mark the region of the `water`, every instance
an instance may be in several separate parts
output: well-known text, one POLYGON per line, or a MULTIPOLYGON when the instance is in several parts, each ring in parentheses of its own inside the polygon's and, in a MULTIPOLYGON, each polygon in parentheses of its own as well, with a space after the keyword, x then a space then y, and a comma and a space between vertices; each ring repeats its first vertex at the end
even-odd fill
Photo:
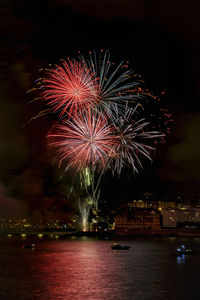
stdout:
POLYGON ((0 239, 0 299, 5 300, 25 299, 60 300, 80 300, 84 299, 91 300, 153 300, 157 299, 161 300, 183 300, 187 299, 196 300, 200 300, 200 280, 199 276, 200 266, 200 250, 199 255, 187 257, 181 260, 170 255, 182 242, 198 251, 200 248, 200 238, 188 239, 178 239, 174 238, 162 239, 137 239, 120 243, 130 245, 131 249, 127 251, 114 251, 110 249, 111 241, 101 241, 84 237, 80 238, 62 240, 38 239, 30 242, 36 242, 37 246, 36 250, 30 249, 24 249, 20 246, 31 240, 12 237, 10 238, 0 239))

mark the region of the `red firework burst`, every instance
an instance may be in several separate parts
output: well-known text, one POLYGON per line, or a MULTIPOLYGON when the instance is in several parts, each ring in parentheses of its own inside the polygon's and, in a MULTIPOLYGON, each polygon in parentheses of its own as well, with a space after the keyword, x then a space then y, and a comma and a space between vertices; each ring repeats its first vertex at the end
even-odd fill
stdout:
POLYGON ((110 157, 114 155, 116 148, 118 144, 117 139, 115 135, 114 129, 115 128, 108 124, 107 117, 101 113, 98 114, 90 111, 89 111, 77 116, 72 121, 68 120, 61 125, 57 125, 56 132, 55 134, 50 134, 47 136, 49 140, 49 145, 55 149, 57 153, 60 164, 65 160, 69 161, 68 162, 68 167, 73 167, 78 170, 79 170, 83 167, 87 166, 93 169, 97 166, 102 169, 105 169, 107 163, 110 157))
POLYGON ((56 66, 56 68, 47 70, 47 76, 44 78, 42 78, 42 87, 41 98, 46 101, 52 106, 54 112, 59 111, 61 117, 67 112, 69 116, 74 115, 78 112, 93 106, 97 98, 96 94, 98 89, 97 78, 94 73, 90 70, 81 62, 68 60, 67 62, 63 61, 61 66, 56 66))

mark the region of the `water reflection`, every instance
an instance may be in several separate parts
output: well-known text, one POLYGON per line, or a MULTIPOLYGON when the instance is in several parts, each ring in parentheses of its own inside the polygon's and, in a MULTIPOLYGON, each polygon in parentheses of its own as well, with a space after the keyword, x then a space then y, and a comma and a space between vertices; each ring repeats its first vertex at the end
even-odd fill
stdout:
POLYGON ((177 257, 177 262, 178 264, 182 264, 185 263, 186 257, 186 255, 184 254, 181 255, 177 257))
MULTIPOLYGON (((59 243, 59 247, 54 248, 53 245, 50 253, 48 249, 43 249, 43 253, 42 258, 34 262, 32 272, 37 274, 41 283, 40 292, 42 287, 42 293, 46 295, 46 299, 69 299, 90 299, 109 299, 116 299, 116 292, 120 283, 115 277, 117 275, 120 279, 120 260, 116 266, 115 264, 116 260, 112 261, 108 264, 106 257, 112 253, 107 244, 105 247, 96 247, 96 242, 92 241, 87 241, 83 242, 77 242, 59 243), (112 298, 112 293, 114 293, 112 298), (60 298, 55 298, 59 296, 60 298)), ((35 298, 39 297, 38 291, 38 287, 32 292, 35 298)), ((118 299, 123 299, 120 295, 120 291, 117 291, 118 299)))
MULTIPOLYGON (((33 252, 32 249, 24 249, 21 247, 24 243, 23 239, 7 238, 6 242, 0 242, 0 299, 13 300, 13 299, 72 300, 103 300, 126 300, 183 299, 192 299, 196 300, 195 295, 200 292, 199 281, 199 274, 200 262, 198 256, 187 257, 183 256, 174 258, 171 254, 180 242, 180 239, 171 240, 167 239, 154 239, 144 240, 140 239, 127 242, 132 248, 128 251, 112 251, 110 247, 112 243, 111 241, 99 241, 94 239, 82 238, 77 238, 73 239, 63 240, 39 239, 30 241, 26 239, 26 243, 35 242, 37 246, 33 252), (189 281, 191 288, 187 289, 189 281)), ((200 247, 200 241, 192 240, 191 245, 194 250, 196 246, 200 247)))

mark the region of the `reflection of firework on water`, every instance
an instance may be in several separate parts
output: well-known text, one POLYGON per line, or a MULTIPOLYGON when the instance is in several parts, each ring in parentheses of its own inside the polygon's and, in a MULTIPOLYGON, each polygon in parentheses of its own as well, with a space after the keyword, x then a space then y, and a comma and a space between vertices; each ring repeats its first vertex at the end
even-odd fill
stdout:
POLYGON ((110 57, 110 53, 107 51, 97 56, 95 51, 90 53, 89 59, 87 59, 82 56, 80 58, 82 62, 86 65, 88 69, 92 70, 98 79, 98 83, 97 88, 98 88, 97 95, 98 99, 96 109, 102 110, 106 112, 110 117, 115 115, 115 108, 117 104, 118 111, 123 113, 128 101, 132 103, 139 98, 139 95, 134 92, 135 87, 139 85, 138 81, 133 80, 134 74, 133 70, 128 70, 124 71, 124 68, 128 68, 128 65, 126 65, 122 62, 116 66, 111 62, 110 57))
POLYGON ((109 156, 113 153, 117 143, 116 138, 114 134, 114 127, 108 124, 108 118, 103 115, 102 113, 98 114, 93 112, 89 111, 76 116, 76 118, 67 121, 62 124, 57 126, 56 133, 48 135, 49 141, 49 145, 56 150, 61 165, 61 163, 66 160, 68 168, 71 167, 75 168, 76 170, 80 170, 84 167, 88 166, 94 170, 97 166, 101 169, 105 168, 106 162, 109 156))
POLYGON ((74 115, 78 112, 88 107, 93 106, 96 100, 97 80, 96 74, 90 70, 85 68, 83 64, 74 60, 69 60, 67 61, 62 61, 62 65, 56 65, 56 68, 52 68, 46 69, 45 77, 39 80, 40 86, 40 93, 41 99, 47 102, 47 104, 51 106, 54 112, 60 111, 60 116, 62 116, 66 113, 70 115, 72 114, 74 115))
POLYGON ((142 169, 142 162, 145 158, 151 160, 151 154, 155 149, 152 145, 159 139, 164 136, 164 135, 157 131, 148 131, 147 126, 150 124, 143 118, 136 121, 134 114, 136 114, 138 105, 137 105, 134 110, 126 110, 124 117, 120 116, 115 122, 116 135, 118 140, 118 145, 115 152, 116 154, 111 162, 111 168, 113 172, 120 174, 122 170, 125 166, 133 168, 133 172, 138 173, 139 169, 142 169))

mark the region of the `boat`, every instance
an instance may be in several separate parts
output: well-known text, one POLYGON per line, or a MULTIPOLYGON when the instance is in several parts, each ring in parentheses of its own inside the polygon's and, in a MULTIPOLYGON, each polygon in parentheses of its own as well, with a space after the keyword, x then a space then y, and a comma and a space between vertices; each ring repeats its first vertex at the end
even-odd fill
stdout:
POLYGON ((25 244, 27 245, 23 245, 22 248, 30 248, 34 249, 36 245, 34 244, 25 244))
POLYGON ((174 256, 178 256, 177 257, 179 256, 186 255, 193 255, 197 253, 191 249, 187 248, 185 245, 181 245, 180 247, 176 249, 176 253, 171 254, 174 256))
POLYGON ((114 250, 128 250, 132 247, 125 245, 123 245, 123 246, 119 244, 115 243, 110 247, 114 250))

